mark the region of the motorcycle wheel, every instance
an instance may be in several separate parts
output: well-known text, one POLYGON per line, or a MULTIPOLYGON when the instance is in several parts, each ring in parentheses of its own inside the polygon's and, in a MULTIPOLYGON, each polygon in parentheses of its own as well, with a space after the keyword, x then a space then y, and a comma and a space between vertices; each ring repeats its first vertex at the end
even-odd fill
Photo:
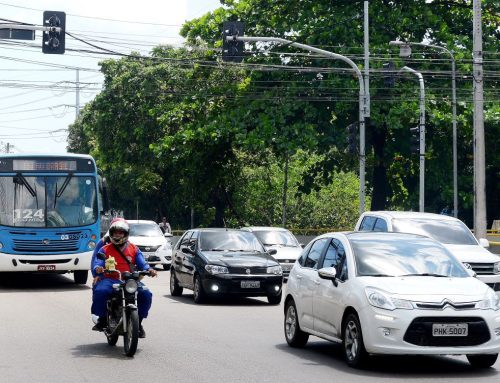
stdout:
POLYGON ((125 355, 131 357, 134 355, 137 349, 139 332, 139 319, 137 310, 132 310, 127 313, 127 328, 125 329, 124 340, 124 347, 125 355))

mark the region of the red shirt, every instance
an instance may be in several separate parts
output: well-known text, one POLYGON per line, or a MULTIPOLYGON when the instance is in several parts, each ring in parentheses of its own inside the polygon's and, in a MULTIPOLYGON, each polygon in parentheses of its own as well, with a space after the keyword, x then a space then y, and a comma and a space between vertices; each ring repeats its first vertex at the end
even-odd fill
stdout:
MULTIPOLYGON (((130 267, 123 257, 112 243, 111 243, 104 246, 100 251, 106 255, 106 260, 110 257, 114 257, 116 264, 115 268, 122 273, 127 272, 131 272, 130 267)), ((122 251, 123 255, 127 258, 132 265, 136 265, 136 258, 138 251, 138 247, 129 242, 126 246, 122 251)), ((105 273, 104 276, 106 278, 110 278, 117 279, 118 277, 117 273, 105 273)))

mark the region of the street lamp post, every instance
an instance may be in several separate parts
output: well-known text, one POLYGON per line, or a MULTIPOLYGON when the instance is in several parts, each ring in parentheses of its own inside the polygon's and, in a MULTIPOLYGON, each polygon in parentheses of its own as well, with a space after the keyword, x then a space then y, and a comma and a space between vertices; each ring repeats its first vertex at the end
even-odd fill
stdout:
POLYGON ((364 212, 365 208, 365 165, 366 161, 365 152, 365 116, 367 116, 367 96, 365 92, 365 87, 363 75, 357 65, 352 60, 345 56, 307 45, 298 43, 281 38, 271 37, 256 37, 232 35, 228 35, 226 38, 228 42, 232 41, 255 42, 274 42, 302 49, 307 51, 316 53, 323 57, 328 57, 341 60, 350 65, 356 74, 359 82, 359 128, 360 132, 359 171, 360 182, 359 195, 359 208, 360 214, 364 212))
POLYGON ((400 56, 405 57, 411 55, 411 46, 420 46, 440 50, 445 52, 450 56, 452 73, 452 119, 453 141, 453 208, 454 217, 458 216, 458 169, 457 162, 457 129, 456 106, 456 66, 453 52, 444 47, 435 45, 419 43, 399 41, 392 41, 388 44, 400 47, 400 56))
POLYGON ((406 71, 416 75, 419 79, 420 91, 420 97, 419 130, 419 211, 424 213, 425 207, 425 93, 424 80, 422 74, 409 67, 405 66, 398 73, 398 74, 404 71, 406 71))

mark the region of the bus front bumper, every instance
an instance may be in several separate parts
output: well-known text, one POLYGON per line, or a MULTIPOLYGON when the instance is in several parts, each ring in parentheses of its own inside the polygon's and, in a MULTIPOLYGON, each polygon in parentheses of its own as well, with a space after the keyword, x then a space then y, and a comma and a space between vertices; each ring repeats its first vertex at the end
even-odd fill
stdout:
POLYGON ((83 253, 71 254, 43 255, 30 255, 14 254, 0 253, 0 271, 3 272, 59 272, 65 272, 77 270, 90 270, 93 251, 81 252, 83 253))

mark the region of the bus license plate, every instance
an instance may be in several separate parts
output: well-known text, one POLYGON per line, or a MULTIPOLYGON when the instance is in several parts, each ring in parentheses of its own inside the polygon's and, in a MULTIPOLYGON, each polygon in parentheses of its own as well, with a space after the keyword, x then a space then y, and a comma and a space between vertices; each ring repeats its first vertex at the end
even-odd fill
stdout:
POLYGON ((440 336, 468 336, 468 324, 432 324, 432 335, 437 337, 440 336))
POLYGON ((56 270, 56 266, 54 265, 38 265, 38 271, 54 271, 56 270))
POLYGON ((241 281, 241 288, 260 288, 260 281, 241 281))

